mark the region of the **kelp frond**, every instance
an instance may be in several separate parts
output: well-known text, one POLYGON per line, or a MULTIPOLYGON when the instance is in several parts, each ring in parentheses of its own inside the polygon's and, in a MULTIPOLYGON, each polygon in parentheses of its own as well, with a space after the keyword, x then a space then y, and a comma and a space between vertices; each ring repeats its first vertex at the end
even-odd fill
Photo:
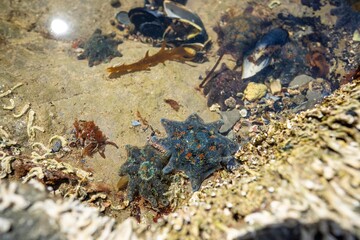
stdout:
POLYGON ((109 76, 117 77, 128 73, 145 70, 150 70, 150 67, 156 66, 157 64, 162 63, 166 61, 188 61, 192 60, 195 56, 197 51, 192 48, 183 46, 175 47, 177 48, 165 49, 165 42, 159 51, 153 55, 149 57, 149 51, 146 52, 145 57, 137 62, 130 64, 124 64, 107 68, 107 70, 110 74, 109 76))

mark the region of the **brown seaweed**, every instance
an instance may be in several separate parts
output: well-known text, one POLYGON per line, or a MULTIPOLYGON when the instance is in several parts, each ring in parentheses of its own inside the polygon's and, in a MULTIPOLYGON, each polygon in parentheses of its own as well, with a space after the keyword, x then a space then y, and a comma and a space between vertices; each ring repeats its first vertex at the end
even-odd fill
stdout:
POLYGON ((172 99, 164 99, 164 102, 170 105, 170 107, 176 111, 180 111, 179 110, 181 106, 178 102, 172 99))
POLYGON ((111 145, 117 148, 119 147, 113 142, 107 140, 108 139, 102 132, 97 125, 95 125, 94 121, 90 121, 78 120, 76 119, 74 123, 75 136, 76 140, 75 145, 82 147, 82 156, 86 155, 92 157, 94 153, 98 152, 105 159, 105 145, 111 145))
POLYGON ((140 71, 146 70, 150 70, 150 67, 156 66, 157 64, 162 63, 166 61, 188 61, 192 60, 195 56, 197 51, 192 48, 183 46, 167 49, 165 48, 166 44, 164 43, 161 48, 158 52, 151 56, 149 54, 148 50, 145 55, 142 59, 137 62, 130 64, 124 64, 107 68, 107 70, 110 74, 109 77, 118 77, 125 74, 140 71))

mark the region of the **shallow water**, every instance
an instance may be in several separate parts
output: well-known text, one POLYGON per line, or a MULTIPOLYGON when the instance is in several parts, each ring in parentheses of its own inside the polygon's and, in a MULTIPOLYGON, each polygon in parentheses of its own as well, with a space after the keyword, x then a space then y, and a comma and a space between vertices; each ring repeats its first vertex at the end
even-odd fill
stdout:
MULTIPOLYGON (((109 23, 120 9, 126 11, 136 6, 142 6, 142 1, 121 1, 121 8, 113 8, 108 1, 57 1, 53 2, 37 0, 32 1, 0 1, 0 91, 4 92, 19 83, 24 84, 7 96, 0 98, 0 105, 9 105, 11 98, 15 103, 15 108, 11 110, 0 109, 0 123, 22 147, 23 153, 30 155, 32 142, 41 142, 49 147, 49 140, 53 135, 70 136, 75 119, 94 121, 109 140, 117 144, 119 149, 107 145, 104 160, 98 153, 91 157, 80 157, 77 149, 65 157, 65 161, 75 166, 93 171, 94 182, 104 182, 111 187, 111 198, 115 206, 121 202, 117 197, 116 185, 119 179, 118 168, 127 160, 125 145, 143 146, 152 132, 151 128, 158 131, 164 136, 165 132, 160 123, 161 118, 184 121, 191 113, 198 113, 207 123, 220 119, 220 115, 209 110, 206 97, 197 88, 200 83, 199 76, 205 77, 206 71, 210 70, 217 60, 217 33, 213 30, 227 9, 231 8, 236 12, 242 12, 248 5, 247 1, 189 1, 187 7, 197 13, 201 18, 214 44, 207 54, 208 61, 201 63, 192 63, 186 64, 172 61, 157 65, 149 71, 132 73, 110 80, 105 69, 119 63, 132 63, 142 58, 149 49, 151 55, 159 50, 150 45, 136 41, 124 39, 125 32, 120 31, 109 23), (125 40, 117 47, 123 56, 114 58, 109 62, 90 67, 87 60, 77 60, 78 52, 76 42, 89 38, 98 27, 105 35, 115 31, 117 38, 125 40), (14 118, 13 113, 19 113, 24 105, 29 104, 36 115, 34 125, 44 128, 44 132, 37 131, 34 141, 29 141, 27 133, 27 114, 19 118, 14 118), (61 30, 51 29, 54 19, 61 19, 69 26, 66 34, 54 33, 61 30), (139 120, 138 111, 151 127, 132 127, 132 120, 139 120), (177 112, 163 100, 172 99, 180 104, 180 108, 177 112)), ((285 0, 273 10, 266 6, 272 1, 265 1, 263 12, 251 13, 260 18, 283 11, 289 12, 298 17, 313 14, 313 10, 296 0, 285 0)), ((329 14, 330 6, 325 6, 315 13, 326 26, 336 25, 337 17, 329 14)), ((341 78, 352 70, 345 61, 339 61, 334 68, 332 80, 341 78)), ((120 221, 130 214, 126 211, 108 211, 109 215, 116 216, 120 221)), ((346 42, 340 40, 337 48, 333 52, 340 52, 345 49, 346 42)), ((234 65, 233 56, 225 55, 224 60, 229 66, 234 65)), ((255 109, 258 102, 250 103, 246 107, 255 109)), ((354 41, 354 50, 360 44, 354 41)), ((331 88, 334 90, 336 85, 332 81, 331 88)), ((329 75, 324 77, 326 82, 330 79, 329 75)), ((349 58, 353 59, 353 53, 349 53, 349 58)), ((331 60, 331 55, 326 59, 331 60)))

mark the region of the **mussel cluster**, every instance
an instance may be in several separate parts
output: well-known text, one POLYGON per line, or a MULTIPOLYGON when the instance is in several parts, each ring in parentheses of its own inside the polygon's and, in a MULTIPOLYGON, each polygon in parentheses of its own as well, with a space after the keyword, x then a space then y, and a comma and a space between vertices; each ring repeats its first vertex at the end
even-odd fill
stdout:
POLYGON ((182 0, 172 1, 167 0, 163 1, 155 0, 151 1, 145 0, 143 7, 137 7, 132 9, 128 12, 121 11, 116 16, 117 21, 121 24, 127 26, 132 26, 134 33, 138 33, 148 38, 155 39, 164 40, 168 45, 177 46, 189 45, 193 46, 197 49, 202 49, 208 41, 208 36, 203 23, 198 15, 185 7, 187 1, 182 0))

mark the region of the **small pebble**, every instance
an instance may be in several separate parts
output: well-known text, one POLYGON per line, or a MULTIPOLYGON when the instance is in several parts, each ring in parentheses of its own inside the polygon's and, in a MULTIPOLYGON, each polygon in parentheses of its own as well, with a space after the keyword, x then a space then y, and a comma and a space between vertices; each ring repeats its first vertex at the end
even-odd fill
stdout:
POLYGON ((204 208, 206 209, 204 210, 210 210, 211 209, 211 205, 210 204, 206 204, 204 208))
POLYGON ((225 133, 229 131, 235 124, 240 118, 240 114, 239 114, 238 110, 234 109, 230 111, 224 111, 220 112, 221 115, 224 123, 219 130, 220 133, 225 133))
POLYGON ((246 109, 242 109, 238 112, 240 112, 240 116, 244 118, 247 116, 248 112, 246 109))
POLYGON ((0 233, 5 233, 11 230, 12 225, 12 221, 8 219, 0 217, 0 233))
POLYGON ((173 227, 175 231, 180 231, 182 229, 183 223, 183 219, 179 218, 177 218, 174 222, 174 223, 173 227))
POLYGON ((269 87, 272 94, 275 94, 281 92, 282 87, 280 79, 276 79, 278 80, 275 80, 271 82, 270 81, 270 85, 269 87))
POLYGON ((323 175, 325 179, 330 180, 334 177, 335 173, 334 169, 328 166, 325 166, 323 170, 323 175))
POLYGON ((59 152, 62 147, 62 144, 60 140, 56 140, 56 142, 55 140, 51 150, 52 153, 59 152))
POLYGON ((232 97, 230 97, 224 101, 225 105, 231 109, 236 107, 236 100, 232 97))
POLYGON ((209 109, 211 112, 219 112, 221 107, 219 104, 215 103, 216 104, 211 105, 209 109))
POLYGON ((226 207, 230 209, 231 208, 233 207, 233 204, 229 202, 227 202, 226 205, 226 207))
POLYGON ((117 13, 115 17, 116 19, 120 24, 129 25, 131 24, 131 22, 128 16, 128 13, 124 11, 121 11, 117 13))
POLYGON ((313 181, 309 180, 305 180, 304 183, 304 184, 307 189, 311 189, 310 190, 315 188, 315 183, 313 181))
POLYGON ((131 123, 132 126, 135 127, 139 126, 142 124, 140 122, 136 120, 132 120, 131 123))
POLYGON ((356 30, 353 35, 353 41, 358 42, 360 42, 360 31, 358 30, 356 30))
POLYGON ((115 8, 119 8, 121 5, 120 1, 118 0, 111 0, 110 2, 111 6, 115 8))
POLYGON ((226 216, 230 216, 231 215, 231 211, 227 208, 225 208, 224 211, 224 215, 226 216))
POLYGON ((250 82, 244 91, 244 98, 251 102, 260 99, 266 95, 267 89, 266 85, 259 83, 250 82))
POLYGON ((289 84, 289 88, 292 89, 294 89, 302 86, 310 82, 315 81, 313 80, 315 79, 310 76, 304 74, 296 76, 289 84))

